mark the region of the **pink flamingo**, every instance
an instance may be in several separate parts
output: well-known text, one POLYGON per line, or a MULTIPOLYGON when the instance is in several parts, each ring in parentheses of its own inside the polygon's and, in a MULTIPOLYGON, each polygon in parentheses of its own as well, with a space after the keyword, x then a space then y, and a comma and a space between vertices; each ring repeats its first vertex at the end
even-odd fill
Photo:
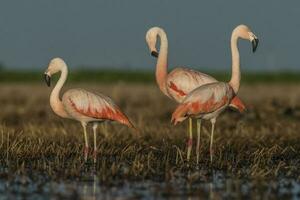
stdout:
POLYGON ((56 85, 52 91, 50 97, 50 105, 53 111, 60 117, 73 119, 79 121, 83 127, 85 144, 84 153, 85 161, 87 161, 89 148, 88 139, 87 134, 86 127, 89 122, 93 122, 94 144, 94 162, 96 162, 97 145, 96 144, 96 133, 99 122, 110 121, 116 121, 129 127, 133 129, 133 124, 129 120, 126 115, 121 112, 121 111, 112 100, 108 97, 101 94, 95 94, 82 89, 73 89, 69 90, 63 94, 61 101, 60 98, 60 91, 66 80, 67 79, 68 71, 66 63, 60 58, 55 58, 51 60, 51 61, 44 75, 47 85, 50 86, 51 76, 57 72, 61 72, 61 75, 56 85))
MULTIPOLYGON (((198 87, 209 83, 218 82, 215 78, 201 72, 186 68, 174 68, 168 75, 167 69, 168 63, 167 65, 168 43, 167 36, 165 32, 162 28, 157 27, 153 27, 148 30, 146 34, 146 41, 151 52, 151 56, 158 57, 158 60, 156 66, 156 80, 158 85, 160 89, 165 95, 179 103, 181 103, 191 91, 198 87), (156 48, 157 36, 159 37, 161 42, 159 54, 156 48)), ((245 106, 237 96, 231 100, 229 106, 237 109, 241 112, 245 111, 245 106)), ((189 118, 189 135, 187 153, 187 160, 189 161, 192 148, 192 120, 193 119, 189 118)), ((197 122, 197 162, 198 164, 199 156, 200 142, 201 118, 197 122)))
POLYGON ((231 79, 229 83, 219 82, 215 82, 203 85, 197 88, 190 92, 172 114, 172 121, 175 125, 189 117, 193 117, 202 120, 200 119, 210 120, 212 125, 210 144, 210 159, 212 163, 213 157, 213 137, 216 119, 222 111, 229 106, 232 101, 236 96, 238 92, 240 84, 240 62, 239 53, 238 49, 237 44, 239 38, 250 40, 253 48, 254 53, 258 45, 258 39, 251 31, 247 26, 243 25, 239 25, 233 30, 231 38, 232 65, 232 74, 231 79))

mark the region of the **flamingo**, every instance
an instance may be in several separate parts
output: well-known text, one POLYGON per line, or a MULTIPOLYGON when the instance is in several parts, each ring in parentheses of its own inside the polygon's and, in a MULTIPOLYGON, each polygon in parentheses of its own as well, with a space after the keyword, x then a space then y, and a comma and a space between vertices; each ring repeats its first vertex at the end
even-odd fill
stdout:
POLYGON ((171 121, 175 125, 183 121, 187 118, 193 117, 199 120, 203 119, 210 120, 211 124, 210 151, 210 159, 212 164, 213 158, 213 139, 214 131, 216 120, 220 113, 224 111, 236 97, 240 86, 240 81, 241 77, 240 72, 240 62, 239 53, 237 45, 238 39, 241 38, 246 40, 250 40, 252 44, 253 52, 255 52, 258 45, 258 39, 249 28, 245 25, 239 25, 233 30, 231 38, 232 66, 232 72, 231 79, 228 83, 222 82, 216 82, 210 83, 200 86, 189 93, 181 103, 177 107, 173 113, 171 121))
POLYGON ((116 121, 129 127, 134 129, 133 125, 125 114, 123 114, 116 104, 108 97, 104 95, 100 94, 96 95, 83 89, 71 89, 65 92, 60 101, 60 92, 67 78, 68 73, 68 69, 66 63, 60 58, 55 58, 50 61, 48 68, 44 74, 45 81, 50 88, 51 76, 57 72, 61 72, 60 78, 51 93, 50 98, 50 105, 53 111, 59 116, 63 118, 67 118, 76 120, 80 122, 83 128, 85 144, 84 151, 84 157, 86 163, 88 156, 89 146, 86 127, 89 122, 93 123, 94 143, 94 149, 93 154, 94 158, 94 162, 96 162, 97 147, 96 140, 96 135, 98 124, 105 121, 116 121))
MULTIPOLYGON (((146 36, 146 41, 151 52, 151 55, 158 58, 156 66, 156 81, 161 91, 167 96, 178 103, 181 103, 191 91, 202 85, 215 82, 219 82, 214 78, 206 74, 191 69, 179 67, 174 69, 168 74, 167 69, 168 63, 167 65, 168 43, 167 36, 165 32, 162 28, 158 27, 152 27, 147 31, 146 36), (160 51, 159 54, 156 48, 157 37, 161 38, 160 39, 160 51)), ((192 129, 192 120, 193 119, 189 118, 189 128, 188 126, 189 133, 189 138, 187 144, 187 161, 189 161, 191 153, 192 147, 192 136, 193 138, 192 129)), ((237 96, 232 99, 229 105, 234 108, 239 110, 241 112, 245 111, 245 107, 241 100, 237 96)), ((200 139, 201 119, 197 120, 197 146, 196 148, 197 164, 199 160, 200 139)))

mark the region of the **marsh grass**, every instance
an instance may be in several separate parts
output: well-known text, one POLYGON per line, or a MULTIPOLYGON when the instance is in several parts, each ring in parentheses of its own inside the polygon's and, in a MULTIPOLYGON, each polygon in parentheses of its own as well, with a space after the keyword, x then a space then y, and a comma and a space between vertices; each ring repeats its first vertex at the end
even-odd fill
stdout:
MULTIPOLYGON (((0 115, 1 120, 0 133, 0 176, 8 178, 17 175, 32 175, 39 174, 52 180, 84 178, 87 172, 93 171, 102 183, 108 183, 118 180, 143 180, 168 181, 183 177, 190 182, 209 179, 212 170, 220 170, 230 177, 241 178, 268 178, 289 177, 300 179, 300 91, 299 85, 258 85, 252 86, 246 85, 241 88, 240 96, 249 108, 245 114, 240 114, 229 110, 219 117, 217 122, 214 146, 215 152, 213 166, 209 162, 209 147, 210 123, 205 123, 202 131, 200 161, 200 165, 196 166, 195 148, 193 149, 191 162, 187 164, 186 159, 186 122, 174 127, 170 125, 170 117, 175 105, 172 101, 163 96, 154 85, 130 84, 120 83, 113 85, 94 85, 90 86, 79 84, 83 88, 110 95, 131 119, 139 130, 139 134, 117 123, 106 123, 101 126, 97 140, 98 146, 97 164, 93 166, 91 154, 89 163, 83 163, 83 136, 80 124, 74 121, 60 118, 51 112, 48 98, 51 90, 44 85, 30 84, 9 84, 1 85, 1 103, 2 107, 0 115)), ((90 144, 92 144, 92 134, 89 134, 90 144)), ((194 126, 194 138, 197 133, 194 126)), ((79 85, 71 85, 73 89, 79 85)))
MULTIPOLYGON (((120 81, 130 83, 145 83, 152 84, 155 80, 154 71, 150 70, 140 70, 136 69, 128 70, 106 67, 106 69, 102 67, 94 68, 90 68, 86 66, 80 68, 74 69, 69 72, 70 76, 68 77, 68 81, 74 83, 82 82, 83 83, 92 83, 92 82, 109 84, 113 82, 120 81)), ((253 72, 249 71, 243 73, 243 82, 252 84, 255 83, 279 83, 283 84, 292 83, 299 83, 299 72, 287 71, 267 72, 269 71, 253 72)), ((8 68, 1 69, 0 65, 0 83, 22 83, 26 82, 31 83, 40 83, 43 78, 43 71, 33 70, 12 70, 8 68)), ((203 68, 200 70, 214 77, 218 80, 223 81, 228 81, 230 77, 230 73, 226 71, 217 71, 213 72, 210 70, 203 71, 203 68)))

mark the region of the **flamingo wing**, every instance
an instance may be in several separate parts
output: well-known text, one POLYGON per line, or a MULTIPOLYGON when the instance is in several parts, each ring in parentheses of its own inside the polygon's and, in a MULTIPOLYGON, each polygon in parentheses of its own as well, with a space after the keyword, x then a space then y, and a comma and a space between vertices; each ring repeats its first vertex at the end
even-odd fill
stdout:
POLYGON ((192 91, 196 88, 202 85, 204 85, 210 83, 217 82, 217 80, 212 77, 208 75, 191 69, 185 68, 175 68, 174 70, 170 72, 167 78, 167 90, 170 96, 178 102, 182 102, 185 97, 192 91))
POLYGON ((233 91, 231 87, 226 83, 220 82, 215 82, 217 83, 212 83, 201 86, 192 91, 175 110, 172 115, 172 121, 176 121, 176 119, 182 118, 188 116, 197 116, 206 114, 214 112, 223 107, 228 105, 233 97, 233 91))
POLYGON ((120 109, 116 105, 110 98, 101 94, 95 94, 82 89, 73 89, 66 92, 63 97, 63 104, 69 114, 75 118, 91 118, 92 120, 98 121, 106 120, 117 121, 122 124, 124 124, 130 127, 133 127, 132 123, 131 123, 126 115, 122 113, 120 109))
POLYGON ((235 96, 231 101, 229 105, 231 107, 236 109, 240 112, 242 113, 246 111, 246 107, 239 97, 235 96))

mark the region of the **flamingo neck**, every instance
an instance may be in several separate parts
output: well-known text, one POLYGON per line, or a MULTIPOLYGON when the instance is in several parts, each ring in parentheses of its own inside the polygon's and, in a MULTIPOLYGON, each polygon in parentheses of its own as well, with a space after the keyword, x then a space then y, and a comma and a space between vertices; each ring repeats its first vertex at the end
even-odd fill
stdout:
POLYGON ((66 112, 62 103, 59 96, 61 89, 65 82, 67 77, 68 71, 66 66, 63 66, 61 70, 61 75, 57 83, 51 93, 50 98, 50 105, 53 111, 58 115, 65 118, 69 118, 69 116, 66 112))
POLYGON ((158 33, 159 38, 160 36, 160 50, 156 66, 156 78, 157 84, 158 84, 160 89, 164 94, 168 95, 166 87, 167 71, 167 62, 168 46, 168 42, 166 34, 163 30, 159 30, 158 33))
POLYGON ((231 44, 232 62, 232 72, 231 79, 229 83, 230 85, 233 89, 235 93, 236 95, 238 91, 240 86, 240 81, 241 77, 240 70, 240 62, 239 51, 237 45, 238 39, 238 35, 235 30, 232 34, 231 40, 231 44))

